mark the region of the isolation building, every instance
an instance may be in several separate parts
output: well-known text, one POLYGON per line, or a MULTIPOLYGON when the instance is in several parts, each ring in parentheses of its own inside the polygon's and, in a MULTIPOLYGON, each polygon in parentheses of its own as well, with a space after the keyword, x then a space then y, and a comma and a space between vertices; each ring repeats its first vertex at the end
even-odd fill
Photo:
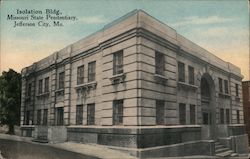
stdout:
POLYGON ((248 139, 244 126, 242 99, 242 90, 241 81, 243 77, 239 68, 232 64, 224 61, 177 33, 175 30, 141 10, 134 10, 109 24, 105 25, 101 30, 60 50, 22 70, 22 88, 21 127, 22 135, 32 137, 36 140, 51 142, 62 142, 67 141, 71 142, 92 143, 104 145, 127 152, 140 158, 151 157, 196 155, 223 156, 234 156, 248 154, 248 139))

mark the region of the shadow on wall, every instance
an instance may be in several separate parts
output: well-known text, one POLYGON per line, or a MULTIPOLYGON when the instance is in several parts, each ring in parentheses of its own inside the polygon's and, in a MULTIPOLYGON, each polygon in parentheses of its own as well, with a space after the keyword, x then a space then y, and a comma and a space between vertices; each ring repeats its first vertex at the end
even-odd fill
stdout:
MULTIPOLYGON (((0 133, 5 134, 8 132, 8 126, 4 125, 1 126, 0 124, 0 133)), ((21 136, 21 133, 20 126, 14 126, 15 134, 16 135, 21 136)), ((1 158, 0 157, 0 159, 1 159, 1 158)))

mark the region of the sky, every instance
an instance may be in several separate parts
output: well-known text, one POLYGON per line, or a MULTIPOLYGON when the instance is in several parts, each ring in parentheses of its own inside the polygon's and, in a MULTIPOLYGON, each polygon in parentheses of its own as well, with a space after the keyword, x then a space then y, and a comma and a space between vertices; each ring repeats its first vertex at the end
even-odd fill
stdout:
MULTIPOLYGON (((174 29, 180 34, 222 59, 234 64, 240 68, 245 80, 249 80, 249 25, 248 0, 153 0, 70 0, 53 0, 47 1, 21 0, 2 0, 0 3, 0 14, 1 12, 0 27, 1 46, 0 55, 0 72, 7 71, 10 67, 19 72, 22 68, 26 67, 43 58, 99 30, 105 25, 135 9, 141 9, 174 29), (21 16, 17 13, 17 9, 22 10, 30 10, 34 9, 43 11, 43 16, 46 9, 60 10, 63 15, 76 16, 77 21, 62 21, 63 26, 59 27, 14 27, 14 20, 7 20, 7 16, 12 14, 16 16, 21 16)), ((30 20, 24 22, 39 22, 36 20, 30 20)), ((52 22, 46 20, 43 22, 52 22)))

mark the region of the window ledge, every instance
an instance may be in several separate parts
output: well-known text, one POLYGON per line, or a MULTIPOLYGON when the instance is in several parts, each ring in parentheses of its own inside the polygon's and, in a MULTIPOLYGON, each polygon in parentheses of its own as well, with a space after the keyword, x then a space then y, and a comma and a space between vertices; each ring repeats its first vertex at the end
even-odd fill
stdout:
POLYGON ((220 91, 219 96, 221 98, 230 98, 232 96, 230 94, 222 93, 220 91))
POLYGON ((125 81, 126 75, 123 73, 115 75, 111 77, 110 78, 110 79, 113 85, 114 84, 123 83, 125 81))
POLYGON ((55 90, 55 94, 56 93, 64 91, 64 88, 59 89, 55 90))
POLYGON ((240 97, 236 96, 235 99, 235 101, 239 102, 240 101, 240 97))
POLYGON ((178 87, 184 87, 194 89, 198 89, 198 86, 191 84, 190 84, 183 82, 178 81, 178 87))
POLYGON ((90 82, 81 84, 75 86, 75 89, 78 89, 76 90, 81 89, 90 89, 91 88, 96 89, 97 83, 96 81, 94 81, 90 82))
POLYGON ((48 96, 50 93, 51 92, 46 92, 36 95, 36 97, 48 96))
POLYGON ((158 74, 154 74, 154 77, 157 79, 163 80, 167 81, 168 79, 166 76, 158 74))

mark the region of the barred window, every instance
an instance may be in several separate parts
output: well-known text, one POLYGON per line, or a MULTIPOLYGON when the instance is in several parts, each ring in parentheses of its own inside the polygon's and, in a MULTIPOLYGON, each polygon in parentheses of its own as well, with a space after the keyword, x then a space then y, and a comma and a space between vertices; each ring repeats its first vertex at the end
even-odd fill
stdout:
POLYGON ((225 93, 228 94, 229 93, 228 84, 228 80, 224 80, 224 85, 225 93))
POLYGON ((38 94, 42 94, 43 82, 42 78, 40 81, 39 79, 38 86, 38 94))
POLYGON ((222 94, 223 91, 223 87, 222 80, 221 78, 218 78, 219 82, 219 90, 222 94))
POLYGON ((181 125, 185 125, 186 123, 186 105, 183 103, 179 103, 179 122, 181 125))
POLYGON ((64 108, 63 107, 59 107, 57 108, 56 109, 56 125, 63 125, 64 123, 64 108))
POLYGON ((49 77, 45 78, 45 91, 43 92, 49 92, 49 77))
POLYGON ((155 52, 155 73, 160 75, 164 75, 165 65, 165 63, 164 54, 163 54, 159 52, 155 52))
POLYGON ((123 50, 116 52, 113 54, 113 75, 122 74, 123 72, 123 50))
POLYGON ((236 114, 237 118, 237 124, 240 124, 240 111, 238 109, 236 113, 238 114, 236 114))
POLYGON ((64 72, 60 72, 59 75, 59 80, 58 89, 63 89, 64 87, 65 73, 64 72))
POLYGON ((165 102, 162 100, 156 100, 156 124, 159 125, 164 125, 164 123, 165 125, 164 120, 165 107, 164 104, 165 102))
POLYGON ((44 109, 43 118, 43 125, 47 125, 48 117, 48 109, 44 109))
POLYGON ((83 105, 77 105, 76 108, 76 125, 82 125, 83 123, 83 105))
POLYGON ((89 63, 88 64, 88 82, 96 81, 95 80, 96 71, 95 73, 96 70, 96 62, 94 61, 89 63))
POLYGON ((87 125, 94 125, 95 123, 95 104, 88 104, 87 107, 87 125))
POLYGON ((237 98, 239 95, 239 85, 237 84, 235 84, 236 94, 237 98))
POLYGON ((221 108, 220 111, 220 123, 223 124, 224 124, 224 109, 221 108))
POLYGON ((30 117, 30 111, 26 111, 25 116, 25 125, 29 125, 30 117))
POLYGON ((196 112, 195 105, 190 105, 190 124, 194 125, 195 123, 196 125, 196 112))
POLYGON ((190 66, 188 67, 189 79, 189 84, 195 85, 194 84, 194 68, 190 66))
POLYGON ((185 64, 181 62, 178 62, 178 80, 181 82, 185 82, 185 64))
POLYGON ((85 83, 84 82, 84 65, 80 66, 77 68, 77 85, 85 83))
POLYGON ((122 125, 123 123, 123 100, 117 100, 113 101, 113 125, 122 125))
POLYGON ((226 124, 229 124, 230 122, 230 110, 228 109, 226 109, 226 124))
POLYGON ((28 84, 27 95, 29 97, 31 97, 31 93, 32 85, 31 83, 28 84))
POLYGON ((38 110, 37 113, 37 125, 40 125, 41 123, 41 110, 38 110))

